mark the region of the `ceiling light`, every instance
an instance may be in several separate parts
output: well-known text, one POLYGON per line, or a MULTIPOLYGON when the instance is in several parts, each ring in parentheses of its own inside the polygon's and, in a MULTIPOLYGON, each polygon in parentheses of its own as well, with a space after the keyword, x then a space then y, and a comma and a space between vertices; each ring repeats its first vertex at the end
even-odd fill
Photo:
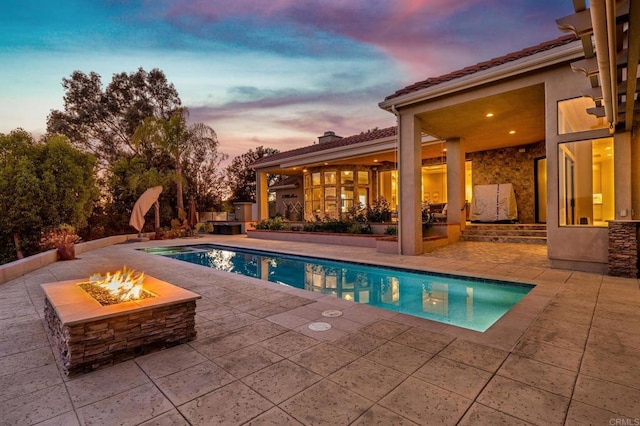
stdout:
POLYGON ((375 164, 376 163, 379 161, 376 159, 373 160, 375 164))
POLYGON ((447 148, 445 148, 441 151, 446 152, 447 152, 447 148))
POLYGON ((488 118, 490 118, 494 116, 494 114, 490 112, 491 113, 487 113, 486 116, 488 118))
POLYGON ((512 130, 508 132, 510 133, 508 134, 512 135, 516 133, 516 131, 514 130, 512 130))
POLYGON ((325 161, 324 165, 328 165, 330 163, 326 162, 325 161))

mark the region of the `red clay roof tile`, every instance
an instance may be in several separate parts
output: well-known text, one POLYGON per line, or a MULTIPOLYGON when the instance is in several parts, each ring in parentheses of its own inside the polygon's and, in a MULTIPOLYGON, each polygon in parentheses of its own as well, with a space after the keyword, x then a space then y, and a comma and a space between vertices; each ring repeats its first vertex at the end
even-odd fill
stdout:
POLYGON ((369 131, 337 140, 308 146, 300 148, 282 152, 261 158, 251 165, 254 167, 263 163, 290 158, 299 155, 322 151, 334 148, 342 147, 389 137, 396 136, 396 126, 369 131))
POLYGON ((458 78, 462 77, 526 57, 564 45, 568 44, 579 39, 573 35, 566 35, 556 39, 531 47, 486 61, 480 62, 472 66, 466 67, 441 76, 424 80, 405 87, 386 97, 385 101, 404 95, 424 89, 458 78))

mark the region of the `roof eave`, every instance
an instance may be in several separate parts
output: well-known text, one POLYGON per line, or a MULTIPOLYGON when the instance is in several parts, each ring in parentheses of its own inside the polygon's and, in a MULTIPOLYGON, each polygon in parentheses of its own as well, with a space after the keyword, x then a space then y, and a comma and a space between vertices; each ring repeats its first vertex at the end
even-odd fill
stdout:
POLYGON ((373 153, 395 148, 397 139, 396 136, 383 138, 354 144, 321 151, 317 151, 303 154, 270 162, 266 161, 253 167, 256 169, 285 168, 304 165, 312 160, 313 163, 327 161, 338 159, 342 159, 346 156, 355 156, 373 153))
POLYGON ((296 184, 287 184, 285 185, 275 185, 268 188, 271 190, 279 190, 294 189, 298 188, 298 185, 296 184))
POLYGON ((576 41, 523 58, 519 59, 462 77, 445 82, 423 89, 388 99, 379 103, 379 107, 390 112, 393 107, 403 107, 460 91, 473 88, 477 86, 497 81, 543 68, 584 57, 584 52, 580 39, 576 41))

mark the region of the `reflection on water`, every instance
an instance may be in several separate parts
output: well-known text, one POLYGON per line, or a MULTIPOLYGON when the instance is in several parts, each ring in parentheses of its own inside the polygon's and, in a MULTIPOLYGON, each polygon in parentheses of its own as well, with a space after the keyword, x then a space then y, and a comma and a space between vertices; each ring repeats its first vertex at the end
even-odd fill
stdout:
POLYGON ((473 281, 443 276, 339 262, 270 253, 249 251, 242 249, 222 249, 209 245, 198 245, 198 251, 161 253, 167 256, 221 270, 308 290, 415 316, 426 318, 483 332, 531 290, 532 286, 499 284, 481 281, 473 281))

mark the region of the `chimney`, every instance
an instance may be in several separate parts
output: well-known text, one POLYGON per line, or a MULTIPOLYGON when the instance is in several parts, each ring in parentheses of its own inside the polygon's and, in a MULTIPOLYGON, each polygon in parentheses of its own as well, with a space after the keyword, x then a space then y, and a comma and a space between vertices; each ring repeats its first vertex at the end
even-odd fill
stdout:
POLYGON ((324 135, 318 137, 319 144, 321 144, 338 140, 342 139, 342 137, 335 134, 335 132, 331 131, 325 131, 324 135))

